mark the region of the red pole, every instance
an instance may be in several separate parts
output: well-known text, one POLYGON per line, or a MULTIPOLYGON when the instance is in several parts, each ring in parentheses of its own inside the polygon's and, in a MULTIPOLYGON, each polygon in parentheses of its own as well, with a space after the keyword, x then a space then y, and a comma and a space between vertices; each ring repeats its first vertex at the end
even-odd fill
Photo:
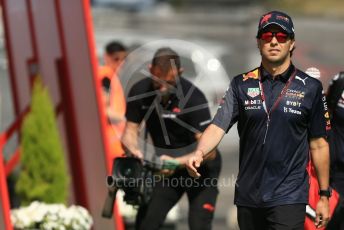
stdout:
MULTIPOLYGON (((111 168, 107 162, 112 162, 112 158, 109 153, 110 153, 110 148, 109 144, 105 135, 106 129, 105 119, 101 119, 105 116, 105 111, 102 105, 100 87, 99 82, 97 77, 98 75, 98 63, 96 58, 94 37, 91 12, 90 7, 90 1, 84 0, 83 3, 84 11, 84 15, 86 26, 87 35, 91 60, 91 64, 93 71, 95 90, 97 97, 98 105, 98 109, 100 112, 102 131, 103 137, 103 141, 105 148, 105 156, 106 162, 104 162, 107 168, 107 172, 109 173, 111 172, 111 168)), ((114 208, 114 217, 115 225, 117 230, 125 230, 124 222, 117 204, 115 201, 114 208)))
POLYGON ((7 183, 7 175, 11 172, 14 167, 19 161, 20 154, 19 149, 14 153, 6 166, 5 167, 5 162, 3 156, 3 149, 6 143, 10 138, 20 127, 24 117, 28 112, 30 108, 26 108, 24 112, 18 116, 17 120, 5 131, 1 134, 0 139, 0 196, 1 200, 3 217, 5 224, 5 230, 13 230, 13 228, 10 217, 10 206, 8 190, 7 183))
MULTIPOLYGON (((2 212, 3 216, 3 220, 5 224, 5 230, 13 230, 13 228, 10 217, 10 206, 8 189, 7 184, 7 176, 6 171, 4 166, 5 164, 3 156, 3 150, 4 146, 10 135, 11 130, 1 134, 0 139, 0 195, 2 212)), ((14 108, 14 112, 18 118, 20 112, 19 106, 19 102, 17 94, 18 90, 15 79, 15 69, 12 54, 12 48, 10 35, 9 30, 8 19, 9 17, 7 9, 7 4, 6 0, 0 0, 0 4, 2 8, 2 16, 4 28, 5 44, 7 52, 8 63, 9 67, 9 72, 11 84, 13 102, 14 108)))
POLYGON ((4 167, 3 149, 6 139, 5 135, 3 133, 0 138, 0 192, 1 202, 3 217, 5 225, 5 230, 13 230, 13 228, 10 217, 10 207, 8 190, 6 177, 6 173, 4 167))
POLYGON ((82 164, 77 162, 79 162, 81 158, 81 151, 80 142, 78 134, 74 103, 75 103, 71 94, 72 91, 69 79, 71 78, 68 64, 66 43, 65 40, 65 36, 63 28, 62 11, 59 0, 55 0, 54 3, 55 3, 57 26, 61 48, 62 54, 62 59, 58 60, 57 65, 58 73, 58 77, 62 101, 62 104, 64 113, 69 112, 68 116, 65 114, 65 120, 67 139, 68 143, 67 144, 70 160, 70 162, 76 162, 71 169, 73 179, 73 183, 74 193, 78 195, 75 197, 76 203, 83 206, 88 209, 89 207, 87 196, 86 184, 85 183, 84 169, 82 164))

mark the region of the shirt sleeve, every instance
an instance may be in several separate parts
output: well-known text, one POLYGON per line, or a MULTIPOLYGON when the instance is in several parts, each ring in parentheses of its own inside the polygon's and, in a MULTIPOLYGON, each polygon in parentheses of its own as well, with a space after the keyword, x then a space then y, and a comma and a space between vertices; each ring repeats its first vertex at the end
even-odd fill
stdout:
POLYGON ((188 109, 192 110, 192 111, 188 113, 188 121, 189 125, 190 125, 198 131, 203 132, 211 122, 211 116, 210 114, 208 102, 203 93, 199 92, 194 98, 195 98, 195 100, 191 107, 188 109))
POLYGON ((136 123, 140 123, 143 119, 142 108, 142 99, 138 99, 134 98, 138 95, 135 85, 134 87, 132 87, 128 95, 126 107, 126 114, 125 114, 127 121, 136 123))
POLYGON ((213 124, 221 128, 227 133, 232 126, 237 122, 239 115, 238 95, 238 91, 235 83, 235 79, 233 79, 226 92, 221 101, 216 114, 212 122, 212 124, 213 124))
POLYGON ((315 95, 311 110, 310 116, 309 129, 309 137, 312 138, 325 137, 327 136, 327 132, 330 128, 329 114, 327 110, 326 99, 325 95, 323 94, 323 90, 321 85, 320 83, 316 91, 316 95, 315 95))

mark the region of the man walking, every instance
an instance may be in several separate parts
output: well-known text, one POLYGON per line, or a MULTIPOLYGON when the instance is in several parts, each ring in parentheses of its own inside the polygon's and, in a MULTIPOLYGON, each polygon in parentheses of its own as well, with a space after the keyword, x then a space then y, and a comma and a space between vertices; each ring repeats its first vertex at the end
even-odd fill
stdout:
POLYGON ((212 149, 216 147, 224 135, 234 123, 238 121, 238 130, 240 138, 239 172, 235 189, 235 203, 238 209, 238 221, 240 229, 303 229, 305 216, 305 207, 308 201, 308 179, 306 167, 310 154, 318 175, 320 200, 317 205, 316 212, 317 216, 315 223, 318 228, 326 225, 329 219, 328 199, 331 194, 329 187, 329 149, 326 137, 326 125, 321 83, 298 69, 291 62, 292 53, 295 48, 295 34, 292 19, 285 13, 273 11, 262 16, 259 21, 257 36, 257 44, 262 58, 260 67, 241 75, 236 76, 232 81, 222 101, 215 117, 202 136, 196 151, 189 159, 187 165, 190 175, 197 177, 201 175, 198 170, 204 159, 212 149))

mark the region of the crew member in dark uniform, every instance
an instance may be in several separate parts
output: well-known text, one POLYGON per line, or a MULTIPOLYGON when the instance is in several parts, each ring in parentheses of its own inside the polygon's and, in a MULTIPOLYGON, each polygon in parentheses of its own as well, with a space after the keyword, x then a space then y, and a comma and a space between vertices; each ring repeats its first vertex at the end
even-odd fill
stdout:
POLYGON ((185 192, 189 201, 189 227, 193 230, 211 229, 211 225, 214 213, 216 200, 218 194, 217 181, 220 172, 221 162, 219 153, 214 149, 209 155, 208 160, 199 168, 203 173, 203 177, 196 181, 188 173, 184 166, 189 155, 194 151, 201 134, 211 121, 207 100, 202 92, 195 86, 181 76, 182 70, 179 55, 170 48, 161 48, 154 55, 150 68, 151 76, 136 83, 130 90, 127 100, 127 109, 126 113, 127 123, 123 138, 123 145, 136 157, 143 158, 142 152, 139 148, 138 140, 140 131, 140 124, 144 121, 148 132, 152 140, 155 150, 155 154, 164 160, 173 158, 181 164, 182 168, 178 169, 169 176, 156 184, 153 193, 151 200, 147 206, 140 206, 136 220, 136 229, 157 230, 163 223, 169 210, 175 205, 185 192))

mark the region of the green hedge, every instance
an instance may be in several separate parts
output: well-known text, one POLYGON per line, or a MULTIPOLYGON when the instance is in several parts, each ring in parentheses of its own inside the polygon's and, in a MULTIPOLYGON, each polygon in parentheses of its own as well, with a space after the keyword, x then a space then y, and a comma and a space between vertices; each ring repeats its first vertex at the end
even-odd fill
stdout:
POLYGON ((21 205, 27 205, 33 201, 36 200, 48 203, 67 203, 69 178, 68 176, 64 151, 61 143, 54 110, 47 88, 44 87, 41 80, 38 76, 34 82, 30 113, 25 118, 21 130, 21 171, 16 186, 16 192, 19 196, 21 201, 21 205))

